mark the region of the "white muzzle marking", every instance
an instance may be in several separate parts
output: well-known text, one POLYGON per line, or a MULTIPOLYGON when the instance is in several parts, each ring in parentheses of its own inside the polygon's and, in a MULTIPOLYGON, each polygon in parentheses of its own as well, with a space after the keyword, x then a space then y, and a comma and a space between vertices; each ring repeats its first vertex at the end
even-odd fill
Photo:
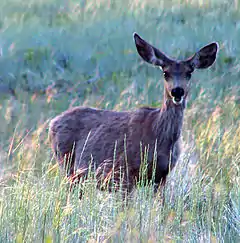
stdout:
POLYGON ((182 103, 184 99, 182 96, 180 101, 176 101, 174 96, 172 99, 172 100, 175 105, 179 105, 182 104, 182 103))

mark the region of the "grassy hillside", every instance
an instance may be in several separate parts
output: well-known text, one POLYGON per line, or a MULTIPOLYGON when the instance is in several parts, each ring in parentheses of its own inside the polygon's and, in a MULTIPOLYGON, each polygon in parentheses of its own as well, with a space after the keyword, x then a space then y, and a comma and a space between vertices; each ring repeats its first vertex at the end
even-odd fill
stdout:
POLYGON ((240 242, 240 33, 240 0, 170 0, 121 0, 77 0, 0 0, 0 196, 0 242, 176 242, 240 242), (145 105, 157 107, 161 105, 163 86, 161 71, 142 62, 136 52, 132 37, 134 30, 165 53, 176 58, 187 57, 209 42, 218 41, 221 47, 215 66, 208 70, 196 71, 192 79, 192 87, 185 115, 183 156, 168 180, 166 191, 166 204, 162 206, 160 196, 154 196, 151 186, 142 188, 140 184, 128 204, 123 203, 120 195, 96 191, 94 178, 81 186, 84 193, 83 199, 79 202, 77 189, 69 196, 66 179, 62 176, 52 156, 47 134, 49 120, 69 107, 80 105, 117 110, 128 110, 145 105))

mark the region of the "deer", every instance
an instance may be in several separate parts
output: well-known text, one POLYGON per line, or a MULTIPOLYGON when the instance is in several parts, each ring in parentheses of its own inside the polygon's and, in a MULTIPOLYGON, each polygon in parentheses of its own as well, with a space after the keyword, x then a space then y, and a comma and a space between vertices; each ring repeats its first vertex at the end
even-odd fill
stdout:
POLYGON ((146 174, 147 180, 153 180, 154 185, 161 186, 165 185, 167 176, 177 163, 181 150, 181 135, 185 108, 191 84, 190 80, 191 76, 195 69, 205 69, 211 66, 215 61, 219 47, 217 42, 213 42, 205 46, 188 58, 184 60, 179 60, 171 58, 150 44, 134 32, 133 36, 137 51, 141 58, 146 62, 162 70, 164 78, 164 90, 162 106, 158 108, 141 107, 133 111, 120 111, 122 112, 86 107, 75 107, 65 111, 51 120, 49 128, 49 135, 53 152, 60 167, 66 174, 71 183, 79 182, 86 179, 90 169, 94 170, 98 182, 98 187, 106 189, 107 182, 114 186, 115 190, 119 190, 121 182, 126 191, 131 191, 139 183, 144 150, 148 155, 144 157, 146 162, 146 174))

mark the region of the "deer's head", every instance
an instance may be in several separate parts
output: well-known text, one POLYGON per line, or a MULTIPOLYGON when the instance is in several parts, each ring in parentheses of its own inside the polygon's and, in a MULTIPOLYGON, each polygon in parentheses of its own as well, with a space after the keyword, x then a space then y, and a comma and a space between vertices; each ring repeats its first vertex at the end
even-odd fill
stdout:
POLYGON ((194 69, 202 69, 210 67, 214 63, 218 49, 218 43, 213 43, 209 44, 202 48, 189 58, 185 60, 181 61, 172 59, 168 57, 163 53, 159 50, 151 45, 140 37, 138 34, 134 33, 134 38, 137 50, 140 56, 147 62, 156 66, 158 66, 163 70, 164 78, 166 99, 170 100, 176 105, 181 105, 186 98, 189 91, 190 85, 190 80, 194 69))

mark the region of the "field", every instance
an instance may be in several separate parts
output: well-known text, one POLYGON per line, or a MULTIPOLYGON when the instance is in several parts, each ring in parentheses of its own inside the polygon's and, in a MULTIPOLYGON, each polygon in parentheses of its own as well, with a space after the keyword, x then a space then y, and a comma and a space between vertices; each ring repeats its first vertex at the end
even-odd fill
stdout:
POLYGON ((0 242, 188 242, 240 242, 240 0, 125 0, 119 1, 115 0, 0 0, 0 178, 0 242), (52 156, 48 138, 48 122, 56 115, 68 108, 79 105, 118 110, 129 110, 146 105, 156 107, 161 106, 163 90, 163 79, 161 71, 142 62, 137 54, 132 37, 134 30, 165 53, 176 58, 187 57, 203 46, 213 41, 219 41, 220 49, 216 63, 208 70, 196 71, 193 76, 191 92, 185 114, 183 134, 183 154, 178 164, 168 177, 165 202, 163 206, 159 195, 154 195, 152 186, 138 186, 127 204, 121 198, 121 194, 96 191, 94 178, 81 185, 85 195, 80 201, 78 190, 68 194, 68 184, 52 156))

